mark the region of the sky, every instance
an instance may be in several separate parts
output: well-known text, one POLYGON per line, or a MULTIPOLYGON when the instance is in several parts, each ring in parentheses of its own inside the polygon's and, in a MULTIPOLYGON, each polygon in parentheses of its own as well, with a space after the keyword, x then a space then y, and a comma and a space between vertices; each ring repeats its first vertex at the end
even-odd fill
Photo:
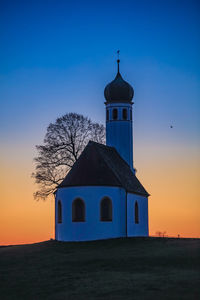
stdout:
POLYGON ((37 154, 35 145, 42 144, 49 122, 55 122, 56 118, 70 112, 79 113, 105 125, 104 89, 107 83, 114 79, 117 70, 116 53, 120 48, 120 70, 123 78, 133 86, 135 92, 133 112, 134 138, 134 163, 140 180, 150 194, 149 201, 149 223, 150 235, 154 235, 158 231, 166 232, 167 236, 200 237, 200 206, 198 193, 200 169, 200 55, 200 4, 199 0, 133 1, 86 1, 36 1, 18 1, 0 0, 0 144, 0 186, 1 190, 0 205, 0 244, 18 244, 35 242, 54 238, 54 203, 53 198, 43 201, 35 201, 32 193, 38 189, 30 175, 34 170, 34 158, 37 154))

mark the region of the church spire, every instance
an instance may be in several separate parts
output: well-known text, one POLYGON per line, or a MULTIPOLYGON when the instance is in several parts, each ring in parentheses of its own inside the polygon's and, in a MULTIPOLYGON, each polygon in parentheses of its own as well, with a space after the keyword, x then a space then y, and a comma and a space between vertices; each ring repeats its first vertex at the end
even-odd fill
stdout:
POLYGON ((120 73, 119 64, 120 63, 119 54, 119 49, 117 52, 118 57, 117 62, 118 72, 114 80, 105 87, 104 94, 106 101, 105 103, 106 107, 106 146, 116 147, 115 148, 121 156, 128 164, 133 172, 135 172, 133 165, 133 149, 132 114, 132 99, 134 95, 134 91, 131 85, 124 80, 123 79, 120 73))
POLYGON ((120 73, 120 65, 119 67, 120 61, 119 57, 120 51, 119 49, 117 52, 118 59, 117 60, 117 65, 118 71, 116 76, 115 79, 106 86, 104 91, 104 95, 107 102, 105 103, 133 103, 131 102, 134 95, 134 91, 131 85, 125 81, 122 77, 120 73))

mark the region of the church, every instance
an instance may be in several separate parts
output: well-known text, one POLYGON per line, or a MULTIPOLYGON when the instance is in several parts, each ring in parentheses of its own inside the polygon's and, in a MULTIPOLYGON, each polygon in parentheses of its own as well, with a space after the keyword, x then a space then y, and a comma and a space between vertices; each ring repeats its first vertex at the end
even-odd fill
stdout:
POLYGON ((133 164, 133 128, 132 111, 134 91, 131 85, 124 80, 120 73, 119 67, 120 59, 117 60, 118 67, 117 74, 114 80, 105 87, 104 94, 106 100, 105 104, 106 126, 106 145, 101 144, 91 141, 87 145, 74 165, 58 188, 55 194, 55 239, 59 241, 84 241, 124 237, 148 236, 148 197, 149 195, 136 176, 133 164))

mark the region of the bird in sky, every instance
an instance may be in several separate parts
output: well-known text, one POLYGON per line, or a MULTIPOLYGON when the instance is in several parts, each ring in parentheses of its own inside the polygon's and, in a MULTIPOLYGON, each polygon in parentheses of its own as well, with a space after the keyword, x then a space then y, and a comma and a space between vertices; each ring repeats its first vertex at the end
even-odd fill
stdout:
POLYGON ((170 128, 173 128, 172 124, 171 126, 170 124, 170 128))

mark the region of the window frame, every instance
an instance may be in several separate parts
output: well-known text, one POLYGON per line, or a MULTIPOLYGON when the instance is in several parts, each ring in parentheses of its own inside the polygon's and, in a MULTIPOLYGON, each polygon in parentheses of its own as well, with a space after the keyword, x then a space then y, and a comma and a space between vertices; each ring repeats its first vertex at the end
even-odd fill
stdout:
POLYGON ((100 202, 100 221, 103 222, 112 222, 113 220, 113 206, 112 201, 109 197, 105 196, 107 197, 103 197, 100 202), (108 206, 108 216, 106 219, 105 216, 103 216, 103 210, 102 203, 106 201, 108 201, 109 205, 108 206))
POLYGON ((86 212, 86 206, 84 200, 80 198, 77 198, 73 200, 72 205, 72 222, 85 222, 86 220, 86 215, 85 210, 86 212), (78 218, 76 214, 77 213, 76 210, 76 204, 77 206, 76 202, 79 201, 81 201, 79 202, 83 204, 81 205, 83 205, 81 209, 83 210, 82 214, 82 218, 78 218))
POLYGON ((137 200, 134 205, 134 216, 135 224, 139 224, 139 206, 137 200))

